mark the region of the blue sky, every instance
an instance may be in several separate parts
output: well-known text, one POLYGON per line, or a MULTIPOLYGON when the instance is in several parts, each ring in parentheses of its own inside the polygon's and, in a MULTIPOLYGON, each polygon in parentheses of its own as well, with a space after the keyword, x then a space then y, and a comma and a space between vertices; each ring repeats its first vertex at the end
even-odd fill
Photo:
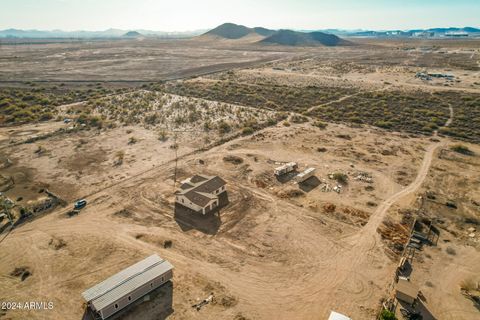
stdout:
POLYGON ((12 28, 49 30, 53 29, 74 30, 102 30, 110 28, 131 29, 146 29, 168 31, 179 31, 211 28, 224 22, 232 22, 252 26, 263 26, 271 28, 314 29, 336 28, 351 29, 404 29, 455 26, 469 26, 480 27, 480 0, 363 0, 359 1, 349 0, 198 0, 125 0, 0 0, 0 29, 12 28))

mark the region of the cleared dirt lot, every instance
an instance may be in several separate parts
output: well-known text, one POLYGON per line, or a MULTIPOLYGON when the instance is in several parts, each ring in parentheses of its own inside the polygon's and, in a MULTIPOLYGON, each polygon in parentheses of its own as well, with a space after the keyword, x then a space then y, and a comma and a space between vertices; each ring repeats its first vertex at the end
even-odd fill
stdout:
MULTIPOLYGON (((427 132, 396 132, 352 121, 345 124, 325 123, 321 115, 310 117, 303 112, 348 100, 354 95, 393 89, 406 95, 445 90, 441 84, 409 83, 416 71, 409 68, 409 50, 397 49, 397 44, 378 42, 351 48, 284 50, 289 57, 273 63, 201 77, 187 82, 234 82, 241 100, 224 100, 217 96, 174 95, 158 83, 130 93, 99 97, 80 103, 56 108, 59 120, 0 128, 0 170, 2 186, 14 181, 5 194, 22 206, 38 200, 46 188, 67 201, 67 207, 60 206, 7 232, 0 233, 0 301, 54 301, 54 310, 33 311, 19 310, 3 312, 6 319, 79 319, 83 313, 82 291, 150 254, 157 253, 175 265, 173 287, 160 292, 158 297, 131 310, 124 319, 326 319, 331 309, 358 319, 374 319, 384 298, 389 297, 400 250, 393 243, 402 245, 409 224, 401 225, 405 210, 434 215, 442 229, 438 247, 426 247, 415 259, 412 280, 420 284, 430 311, 438 319, 471 319, 479 310, 459 292, 462 281, 478 274, 478 236, 472 240, 465 232, 479 217, 478 200, 478 145, 466 144, 474 155, 460 155, 449 148, 459 143, 436 133, 450 123, 461 127, 468 115, 455 118, 457 109, 433 104, 425 106, 431 117, 441 110, 437 127, 427 132), (227 182, 229 204, 218 215, 197 216, 174 209, 174 183, 197 173, 222 176, 227 182), (299 185, 292 182, 293 175, 276 180, 272 169, 288 161, 298 161, 300 171, 315 166, 316 176, 299 185), (292 113, 284 99, 270 99, 279 88, 305 98, 307 103, 296 103, 299 113, 292 113), (255 93, 283 106, 278 109, 250 103, 255 93), (85 197, 89 204, 79 214, 69 217, 72 201, 85 197), (429 190, 437 194, 437 201, 422 207, 418 199, 429 190), (214 292, 215 301, 198 311, 191 307, 214 292), (384 237, 385 221, 398 230, 398 239, 384 237), (455 212, 445 206, 447 199, 458 204, 455 212), (403 78, 385 84, 392 74, 401 74, 403 78), (329 89, 326 101, 319 96, 327 84, 329 89), (242 85, 255 85, 256 91, 242 91, 242 85), (73 119, 73 124, 60 121, 67 116, 73 119), (165 248, 166 241, 172 241, 172 247, 165 248), (331 190, 340 186, 340 194, 331 190)), ((246 56, 271 55, 270 51, 224 45, 220 58, 249 51, 246 56)), ((181 50, 182 45, 167 42, 163 45, 141 44, 138 60, 151 59, 141 50, 167 50, 181 50)), ((101 72, 110 73, 112 65, 92 56, 92 52, 86 53, 85 71, 99 63, 101 72)), ((476 95, 478 88, 454 83, 446 89, 476 95)), ((112 44, 94 43, 101 55, 109 54, 112 44)), ((66 44, 47 44, 44 50, 62 51, 66 44)), ((147 79, 154 73, 143 73, 144 64, 131 67, 147 79)), ((178 71, 182 57, 170 66, 168 62, 158 64, 178 71)), ((452 67, 440 58, 435 66, 445 71, 452 67)), ((128 64, 124 70, 119 67, 117 76, 130 75, 128 64)), ((463 66, 473 80, 479 74, 463 66)), ((192 53, 192 62, 203 63, 201 58, 192 53)), ((395 119, 395 107, 384 111, 395 119)), ((76 53, 82 46, 73 43, 71 50, 76 53)), ((412 111, 413 123, 420 118, 412 111)), ((16 76, 13 69, 5 74, 16 76)), ((37 77, 20 70, 27 77, 37 77)), ((60 74, 70 77, 68 70, 60 74)))
POLYGON ((133 80, 154 81, 186 77, 194 75, 219 71, 237 67, 243 67, 262 62, 268 61, 295 54, 276 50, 266 51, 253 51, 248 48, 239 48, 185 40, 166 41, 158 40, 137 40, 90 41, 52 43, 32 43, 20 41, 16 42, 12 41, 2 43, 0 53, 0 66, 2 73, 0 80, 5 81, 13 80, 18 81, 47 80, 72 81, 85 80, 89 81, 122 80, 128 82, 133 80))
MULTIPOLYGON (((319 314, 326 315, 332 307, 367 319, 373 316, 395 264, 376 245, 375 234, 368 235, 374 247, 357 257, 359 230, 376 210, 366 204, 369 199, 379 203, 403 187, 396 182, 395 170, 410 172, 413 179, 427 140, 403 137, 402 142, 373 129, 367 131, 333 125, 324 131, 306 124, 287 128, 280 126, 262 131, 252 136, 233 141, 204 153, 184 158, 179 163, 180 179, 195 173, 218 174, 228 181, 230 204, 217 218, 197 219, 174 215, 171 174, 173 165, 159 166, 150 172, 92 196, 89 205, 79 216, 68 218, 62 213, 54 213, 23 226, 9 235, 1 244, 8 253, 2 260, 2 273, 10 273, 17 266, 28 266, 33 274, 20 284, 16 278, 3 278, 4 286, 17 299, 26 299, 25 285, 38 297, 53 299, 59 307, 50 314, 60 318, 63 310, 62 293, 74 297, 75 314, 81 314, 80 293, 84 287, 151 252, 156 252, 172 261, 176 268, 172 318, 226 318, 241 314, 249 318, 269 318, 273 314, 278 318, 314 318, 319 314), (285 198, 282 191, 301 189, 291 181, 283 183, 272 179, 273 161, 297 160, 302 166, 317 166, 317 178, 329 182, 328 173, 338 171, 349 172, 349 182, 341 194, 320 191, 318 186, 293 199, 285 198), (209 306, 198 313, 189 307, 196 298, 203 298, 209 290, 233 300, 233 304, 209 306), (365 191, 366 183, 352 179, 357 170, 369 171, 373 177, 372 191, 365 191), (31 254, 14 257, 20 241, 31 254), (52 239, 62 239, 66 245, 57 250, 49 245, 52 239), (228 154, 242 159, 242 164, 233 164, 223 159, 228 154), (385 149, 399 149, 397 157, 381 155, 385 149), (163 249, 163 240, 173 240, 173 249, 163 249), (354 270, 347 260, 357 260, 359 269, 354 270), (325 203, 333 204, 336 209, 325 212, 325 203), (340 133, 350 136, 351 140, 335 137, 340 133), (52 294, 53 284, 61 287, 52 294), (326 148, 326 152, 317 152, 319 146, 326 148), (318 304, 314 301, 331 301, 327 304, 318 304), (331 292, 335 292, 334 300, 329 299, 331 292), (45 263, 53 258, 56 263, 45 263)), ((38 174, 42 181, 55 185, 55 178, 38 174)), ((57 170, 77 171, 77 168, 58 166, 57 170)), ((155 149, 147 148, 142 153, 156 154, 155 149)), ((89 192, 80 185, 78 194, 89 192)), ((123 174, 135 169, 124 167, 123 174)), ((68 190, 59 189, 60 196, 68 190)), ((76 194, 74 188, 66 194, 76 194)), ((22 313, 7 314, 21 317, 22 313)), ((91 171, 93 166, 83 163, 91 171)))

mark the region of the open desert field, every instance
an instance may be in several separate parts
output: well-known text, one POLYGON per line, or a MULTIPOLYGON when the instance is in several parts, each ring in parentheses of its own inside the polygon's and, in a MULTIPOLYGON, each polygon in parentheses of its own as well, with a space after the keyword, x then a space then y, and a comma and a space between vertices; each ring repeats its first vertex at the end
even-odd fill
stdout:
POLYGON ((139 40, 80 43, 3 44, 1 48, 0 191, 14 202, 15 228, 11 228, 4 217, 0 231, 0 301, 53 301, 52 310, 0 310, 0 319, 81 319, 86 309, 81 292, 154 252, 175 266, 173 281, 147 300, 118 316, 123 319, 326 319, 332 309, 356 319, 375 319, 387 301, 393 298, 396 271, 417 222, 434 224, 439 239, 422 245, 411 260, 410 280, 420 288, 423 319, 473 319, 480 315, 478 284, 480 272, 480 61, 479 41, 397 41, 357 39, 356 45, 341 47, 289 48, 225 42, 211 47, 193 40, 139 40), (221 177, 227 184, 227 198, 217 212, 203 215, 186 210, 174 201, 180 182, 196 174, 221 177), (299 163, 297 171, 278 178, 273 174, 276 167, 292 161, 299 163), (452 74, 454 78, 419 79, 415 74, 424 72, 452 74), (313 166, 315 175, 297 184, 294 175, 313 166), (85 198, 89 204, 78 212, 72 212, 73 202, 85 198), (215 299, 198 310, 191 307, 212 294, 215 299), (42 61, 32 59, 32 47, 42 52, 42 61), (53 195, 53 206, 41 207, 53 195))

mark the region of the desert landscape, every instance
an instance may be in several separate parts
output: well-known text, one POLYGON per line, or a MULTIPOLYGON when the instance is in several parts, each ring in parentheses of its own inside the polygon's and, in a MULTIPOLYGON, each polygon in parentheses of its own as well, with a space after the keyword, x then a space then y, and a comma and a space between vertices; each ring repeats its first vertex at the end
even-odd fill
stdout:
POLYGON ((414 308, 426 319, 474 319, 480 316, 480 45, 477 39, 432 40, 355 38, 313 45, 319 35, 299 36, 283 35, 226 26, 195 38, 178 40, 132 39, 77 42, 62 41, 2 42, 0 52, 0 185, 3 207, 12 217, 2 216, 0 231, 0 301, 53 301, 53 308, 46 310, 0 310, 0 319, 80 319, 86 315, 83 291, 154 252, 174 265, 173 281, 147 300, 117 315, 122 319, 327 319, 332 309, 355 319, 379 319, 384 309, 391 309, 402 320, 401 304, 393 308, 399 265, 406 257, 410 268, 407 276, 419 289, 419 301, 414 308), (203 215, 178 208, 175 192, 183 181, 195 175, 220 176, 226 183, 229 202, 213 213, 203 215), (280 177, 273 174, 276 167, 296 161, 298 169, 280 177), (424 228, 435 237, 412 245, 412 235, 424 228), (295 175, 309 168, 315 168, 314 176, 299 182, 295 175), (71 210, 80 198, 88 203, 82 210, 71 210), (210 296, 214 298, 198 308, 192 307, 210 296))

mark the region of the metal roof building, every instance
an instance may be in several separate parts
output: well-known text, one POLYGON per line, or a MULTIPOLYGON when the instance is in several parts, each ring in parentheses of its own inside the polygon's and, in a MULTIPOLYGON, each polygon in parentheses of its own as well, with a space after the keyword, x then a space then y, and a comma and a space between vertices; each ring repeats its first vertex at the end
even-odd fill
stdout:
POLYGON ((82 295, 93 312, 102 319, 105 319, 159 287, 172 278, 173 274, 173 266, 167 261, 155 254, 121 271, 82 293, 82 295))
POLYGON ((334 311, 331 311, 330 315, 328 319, 329 320, 352 320, 352 319, 342 314, 338 313, 334 311))

